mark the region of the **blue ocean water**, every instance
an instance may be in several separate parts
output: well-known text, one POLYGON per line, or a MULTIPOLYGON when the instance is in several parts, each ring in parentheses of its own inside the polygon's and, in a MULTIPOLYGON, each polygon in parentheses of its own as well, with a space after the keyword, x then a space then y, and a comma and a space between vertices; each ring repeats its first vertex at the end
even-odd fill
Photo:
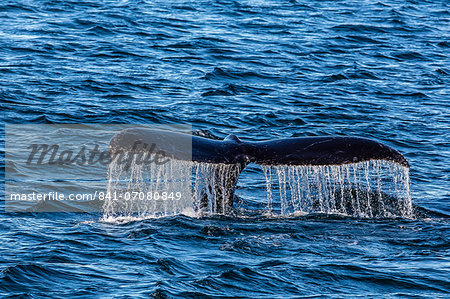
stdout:
MULTIPOLYGON (((122 223, 104 223, 97 214, 66 213, 0 214, 0 292, 1 296, 46 297, 220 297, 263 298, 286 297, 448 297, 450 292, 450 211, 449 202, 450 146, 450 57, 450 10, 448 1, 189 1, 109 1, 8 0, 0 2, 0 102, 3 123, 107 123, 192 124, 198 135, 221 138, 233 133, 246 140, 325 135, 352 135, 376 139, 397 149, 411 162, 411 196, 422 215, 416 219, 364 219, 331 215, 310 215, 295 217, 239 217, 221 216, 199 217, 175 216, 122 223)), ((255 202, 267 196, 260 170, 251 167, 242 173, 236 193, 242 200, 255 202)))

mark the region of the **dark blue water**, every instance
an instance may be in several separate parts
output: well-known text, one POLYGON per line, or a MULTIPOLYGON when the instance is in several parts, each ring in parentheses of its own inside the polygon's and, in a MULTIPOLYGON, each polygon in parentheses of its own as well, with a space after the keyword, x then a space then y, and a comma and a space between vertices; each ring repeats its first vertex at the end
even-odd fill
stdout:
MULTIPOLYGON (((25 0, 0 2, 0 104, 3 123, 107 123, 192 124, 199 135, 221 138, 232 133, 249 140, 296 136, 353 135, 376 139, 401 151, 411 163, 411 192, 418 214, 417 219, 364 219, 326 215, 310 215, 299 217, 232 217, 218 216, 199 218, 177 216, 121 223, 100 222, 101 215, 73 213, 0 214, 0 296, 105 297, 216 297, 235 296, 245 298, 304 297, 448 297, 450 290, 450 195, 449 191, 450 157, 450 10, 448 1, 172 1, 89 1, 25 0)), ((265 186, 256 167, 242 172, 236 193, 242 200, 256 202, 265 198, 265 186)))

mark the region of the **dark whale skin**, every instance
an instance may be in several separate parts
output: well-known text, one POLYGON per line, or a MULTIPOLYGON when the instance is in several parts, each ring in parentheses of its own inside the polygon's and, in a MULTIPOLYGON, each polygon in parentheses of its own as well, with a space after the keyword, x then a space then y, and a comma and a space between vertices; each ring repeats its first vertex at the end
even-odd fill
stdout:
POLYGON ((157 148, 176 159, 208 163, 241 164, 255 163, 266 165, 339 165, 374 160, 384 160, 394 162, 409 168, 409 163, 403 155, 391 147, 370 139, 355 137, 330 136, 326 137, 308 137, 290 138, 251 142, 241 140, 232 134, 223 140, 215 140, 176 132, 141 128, 133 128, 121 131, 112 138, 110 144, 110 151, 123 150, 127 151, 134 150, 138 151, 143 150, 142 144, 156 144, 157 148))

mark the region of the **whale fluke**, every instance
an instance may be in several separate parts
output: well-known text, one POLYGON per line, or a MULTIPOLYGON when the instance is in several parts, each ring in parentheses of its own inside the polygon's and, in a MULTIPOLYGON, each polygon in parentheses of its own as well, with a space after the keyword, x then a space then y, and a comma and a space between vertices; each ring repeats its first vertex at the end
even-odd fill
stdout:
MULTIPOLYGON (((394 162, 409 168, 408 160, 397 151, 388 146, 369 139, 353 137, 318 137, 290 138, 255 142, 243 141, 234 135, 229 136, 223 140, 214 140, 197 136, 169 131, 141 128, 134 128, 121 131, 110 140, 110 153, 141 152, 152 150, 152 154, 162 150, 164 156, 179 160, 216 164, 228 164, 231 168, 225 176, 217 169, 213 175, 213 180, 220 183, 215 185, 217 213, 228 213, 233 206, 234 190, 241 171, 251 162, 263 165, 339 165, 374 160, 385 160, 394 162)), ((209 198, 201 198, 200 209, 206 206, 209 198)))
POLYGON ((207 163, 240 164, 244 166, 250 162, 266 165, 339 165, 374 160, 384 160, 394 162, 409 168, 409 163, 403 155, 391 147, 370 139, 355 137, 340 137, 335 136, 325 137, 306 137, 279 139, 253 142, 241 140, 232 134, 223 140, 214 140, 197 136, 169 131, 141 128, 133 128, 121 131, 112 138, 110 144, 110 149, 112 153, 119 151, 146 151, 151 144, 156 146, 155 150, 163 151, 167 155, 175 159, 207 163))
POLYGON ((409 164, 406 158, 402 154, 390 147, 373 140, 356 137, 332 137, 317 137, 291 138, 274 140, 258 142, 254 142, 248 145, 252 156, 251 161, 258 164, 271 165, 339 165, 374 160, 384 160, 397 163, 409 168, 409 164))

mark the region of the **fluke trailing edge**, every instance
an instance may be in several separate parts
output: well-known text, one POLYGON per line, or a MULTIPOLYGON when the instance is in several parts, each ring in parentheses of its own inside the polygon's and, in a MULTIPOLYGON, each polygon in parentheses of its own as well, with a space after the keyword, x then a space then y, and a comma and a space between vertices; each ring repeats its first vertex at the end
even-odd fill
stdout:
POLYGON ((153 151, 162 151, 168 156, 181 160, 189 160, 197 162, 209 163, 240 164, 244 166, 250 162, 266 165, 337 165, 361 162, 371 160, 382 160, 391 161, 409 167, 407 159, 397 151, 390 147, 370 139, 354 137, 309 137, 291 138, 252 142, 242 141, 234 135, 230 135, 223 140, 216 140, 169 131, 141 128, 134 128, 121 131, 112 138, 110 144, 110 149, 112 153, 120 151, 145 151, 151 146, 153 151))

